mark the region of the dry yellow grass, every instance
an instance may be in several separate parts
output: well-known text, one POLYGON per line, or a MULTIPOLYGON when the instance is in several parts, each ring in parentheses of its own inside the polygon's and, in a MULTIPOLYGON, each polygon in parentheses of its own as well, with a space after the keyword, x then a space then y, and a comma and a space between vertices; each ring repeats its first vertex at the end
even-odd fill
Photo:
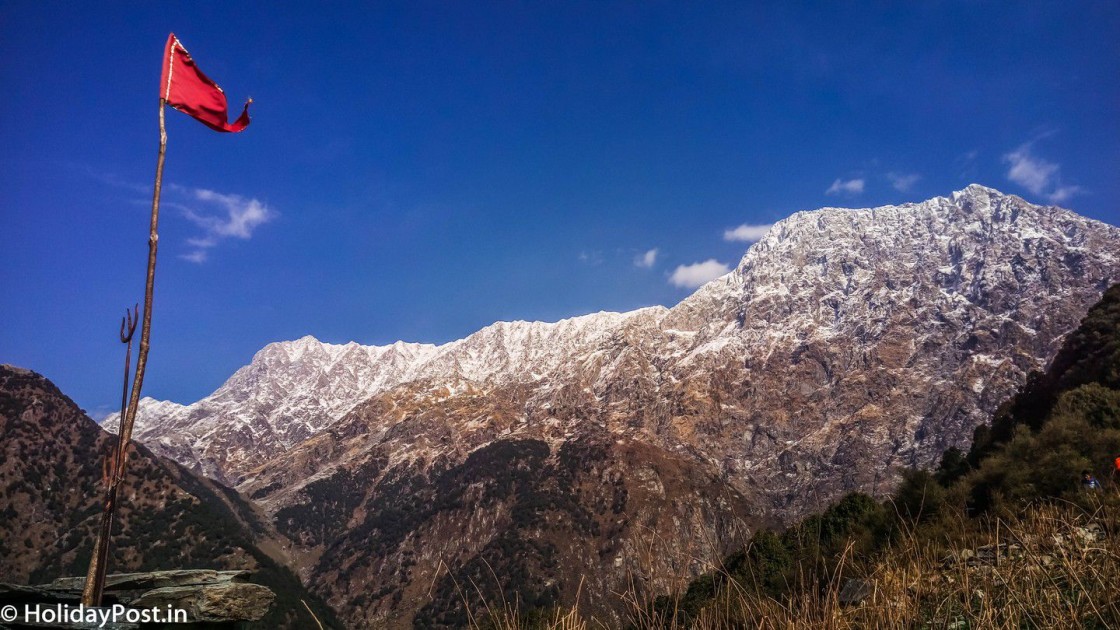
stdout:
MULTIPOLYGON (((941 542, 910 534, 872 563, 861 563, 861 571, 849 570, 850 553, 841 557, 833 580, 821 589, 810 575, 786 597, 774 599, 732 580, 725 580, 716 597, 687 622, 670 612, 659 614, 637 604, 625 593, 619 599, 630 608, 626 627, 706 630, 751 628, 781 630, 809 629, 916 628, 931 629, 1120 628, 1120 525, 1115 500, 1090 510, 1070 505, 1038 504, 1012 517, 991 517, 979 522, 960 522, 961 528, 941 542), (840 598, 843 580, 859 576, 873 585, 869 596, 857 604, 841 605, 840 598)), ((531 627, 552 630, 579 630, 610 627, 600 621, 582 617, 577 608, 559 610, 529 626, 519 624, 519 611, 506 604, 485 611, 474 627, 512 630, 531 627)))

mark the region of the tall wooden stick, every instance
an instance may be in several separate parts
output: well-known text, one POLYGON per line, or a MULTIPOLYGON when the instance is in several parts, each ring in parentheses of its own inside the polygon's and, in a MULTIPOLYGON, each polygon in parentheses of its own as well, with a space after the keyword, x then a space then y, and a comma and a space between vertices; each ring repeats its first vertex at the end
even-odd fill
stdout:
POLYGON ((160 137, 151 213, 148 257, 143 320, 137 364, 127 408, 123 409, 118 431, 118 446, 111 463, 110 480, 98 535, 90 561, 82 597, 82 604, 89 606, 99 606, 103 591, 108 561, 108 551, 118 487, 125 474, 128 458, 128 448, 138 407, 150 344, 150 335, 156 261, 158 244, 158 215, 167 139, 165 125, 165 100, 160 98, 159 109, 160 137))

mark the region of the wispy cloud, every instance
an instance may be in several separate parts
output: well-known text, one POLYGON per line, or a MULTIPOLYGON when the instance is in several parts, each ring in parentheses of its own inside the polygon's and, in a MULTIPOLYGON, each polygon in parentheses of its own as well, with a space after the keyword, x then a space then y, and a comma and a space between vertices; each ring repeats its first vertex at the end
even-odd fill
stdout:
POLYGON ((604 259, 601 251, 585 251, 587 250, 579 252, 577 259, 583 264, 594 266, 602 264, 604 259))
POLYGON ((954 160, 954 167, 961 179, 970 181, 975 179, 978 173, 977 162, 979 155, 979 150, 973 149, 959 155, 954 160))
POLYGON ((772 226, 772 224, 743 224, 734 228, 725 230, 723 236, 724 241, 751 242, 757 241, 765 236, 772 226))
POLYGON ((890 172, 886 175, 892 186, 892 187, 901 192, 908 192, 922 177, 917 174, 903 174, 890 172))
POLYGON ((825 192, 825 194, 832 195, 840 194, 853 195, 857 195, 863 192, 865 185, 865 181, 862 177, 849 180, 843 180, 838 177, 825 192))
POLYGON ((179 256, 179 257, 184 260, 198 264, 200 264, 206 261, 208 257, 208 252, 204 249, 198 249, 179 256))
POLYGON ((220 210, 219 212, 202 212, 187 204, 175 204, 182 212, 184 217, 203 229, 203 235, 188 239, 187 244, 194 249, 179 257, 185 260, 198 264, 207 261, 209 250, 217 246, 221 241, 231 238, 246 240, 251 238, 256 228, 274 219, 279 214, 255 198, 247 199, 237 194, 225 194, 206 189, 189 189, 181 187, 174 187, 194 200, 220 210))
POLYGON ((1037 157, 1032 154, 1031 143, 1027 143, 1003 156, 1004 161, 1010 165, 1007 176, 1010 180, 1023 186, 1035 194, 1042 194, 1044 190, 1050 187, 1053 178, 1058 174, 1059 165, 1037 157))
POLYGON ((1066 185, 1064 186, 1059 186, 1051 193, 1048 196, 1051 202, 1056 203, 1063 203, 1067 201, 1076 194, 1080 194, 1083 190, 1082 187, 1075 185, 1066 185))
POLYGON ((671 275, 669 279, 670 284, 680 288, 695 289, 712 280, 726 274, 730 271, 729 266, 713 259, 707 261, 678 266, 671 275))
POLYGON ((636 267, 649 269, 653 267, 656 262, 659 252, 659 248, 654 248, 634 257, 634 264, 636 267))
POLYGON ((1009 165, 1007 176, 1010 180, 1022 186, 1035 195, 1043 195, 1054 203, 1060 203, 1083 191, 1079 186, 1062 184, 1059 164, 1035 155, 1033 145, 1040 138, 1036 138, 1003 155, 1003 161, 1009 165))
POLYGON ((119 410, 105 405, 100 405, 93 410, 85 412, 90 418, 99 424, 101 424, 106 418, 119 410))
MULTIPOLYGON (((247 240, 251 238, 256 228, 275 219, 280 214, 257 199, 222 193, 207 189, 187 187, 173 182, 167 182, 163 187, 161 207, 176 210, 184 217, 202 229, 202 235, 186 239, 190 250, 178 257, 197 264, 207 261, 209 250, 218 246, 223 240, 233 238, 247 240)), ((141 195, 131 199, 132 203, 144 205, 151 203, 151 186, 130 181, 111 172, 78 163, 75 167, 106 185, 141 195)))
POLYGON ((111 171, 102 170, 102 169, 85 164, 74 163, 70 165, 78 171, 82 172, 106 185, 141 195, 151 195, 152 190, 151 186, 128 180, 111 171))

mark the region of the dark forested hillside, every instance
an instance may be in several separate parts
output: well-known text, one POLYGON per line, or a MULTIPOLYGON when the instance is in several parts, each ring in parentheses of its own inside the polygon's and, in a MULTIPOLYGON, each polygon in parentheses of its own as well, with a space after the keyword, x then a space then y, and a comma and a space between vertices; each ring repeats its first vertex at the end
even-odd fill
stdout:
MULTIPOLYGON (((102 501, 102 466, 116 438, 102 430, 49 380, 30 371, 5 365, 0 366, 0 545, 0 582, 40 583, 64 576, 82 576, 86 570, 102 501)), ((278 597, 271 611, 257 626, 263 628, 306 628, 315 626, 300 600, 306 600, 320 618, 333 621, 333 614, 322 602, 305 591, 294 574, 260 550, 254 539, 267 533, 251 507, 235 492, 200 477, 136 444, 132 451, 113 540, 110 572, 196 568, 249 569, 255 572, 252 581, 271 587, 278 597)))

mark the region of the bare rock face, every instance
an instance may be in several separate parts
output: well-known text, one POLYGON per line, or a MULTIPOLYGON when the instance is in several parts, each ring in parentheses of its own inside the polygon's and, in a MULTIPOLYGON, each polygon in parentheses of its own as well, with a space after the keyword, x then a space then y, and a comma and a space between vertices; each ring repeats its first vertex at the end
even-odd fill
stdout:
POLYGON ((308 339, 269 345, 213 395, 189 406, 145 401, 137 436, 153 449, 235 485, 256 500, 307 556, 302 575, 355 626, 454 626, 464 613, 464 597, 440 592, 486 578, 480 566, 503 566, 491 579, 533 605, 574 601, 581 574, 598 581, 582 589, 581 604, 617 622, 604 594, 665 586, 641 583, 635 575, 687 575, 701 568, 678 559, 711 557, 758 523, 788 522, 852 489, 885 494, 902 466, 930 466, 950 446, 966 446, 974 428, 1056 353, 1062 338, 1120 274, 1120 230, 1056 207, 1035 205, 977 185, 917 204, 856 210, 830 208, 793 214, 751 247, 735 270, 703 287, 675 307, 588 315, 555 323, 501 322, 448 345, 335 346, 308 339), (661 532, 664 546, 649 554, 649 531, 661 532))
MULTIPOLYGON (((394 464, 389 445, 369 444, 365 454, 320 476, 284 499, 270 501, 278 527, 292 539, 320 554, 304 575, 346 610, 352 627, 464 627, 468 620, 465 604, 479 611, 481 600, 519 602, 524 609, 580 600, 587 611, 617 622, 617 593, 632 590, 642 598, 674 587, 673 579, 700 571, 710 559, 741 542, 750 529, 739 515, 749 515, 751 501, 728 486, 715 467, 632 440, 620 440, 603 431, 589 431, 578 439, 556 442, 524 437, 500 437, 476 449, 394 464)), ((400 436, 430 430, 439 413, 407 420, 400 436)), ((476 438, 451 431, 450 440, 476 438)))

